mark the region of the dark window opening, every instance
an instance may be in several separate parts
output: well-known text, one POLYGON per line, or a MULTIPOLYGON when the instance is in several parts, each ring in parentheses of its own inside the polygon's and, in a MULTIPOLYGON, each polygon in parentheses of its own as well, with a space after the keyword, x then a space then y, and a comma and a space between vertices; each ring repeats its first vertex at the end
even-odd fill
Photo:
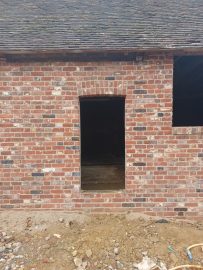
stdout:
POLYGON ((174 58, 174 72, 173 95, 173 126, 203 126, 203 56, 180 56, 174 58))
POLYGON ((125 186, 125 126, 124 122, 125 112, 124 114, 125 106, 125 101, 124 97, 113 97, 102 96, 98 97, 80 97, 81 139, 81 188, 85 190, 98 190, 123 189, 125 186))

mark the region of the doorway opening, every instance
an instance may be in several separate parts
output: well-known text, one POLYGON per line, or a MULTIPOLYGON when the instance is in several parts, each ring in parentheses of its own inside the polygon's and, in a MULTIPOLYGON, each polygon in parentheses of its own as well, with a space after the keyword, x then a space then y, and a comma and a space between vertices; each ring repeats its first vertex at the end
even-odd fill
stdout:
POLYGON ((125 188, 125 98, 118 96, 114 97, 102 96, 96 97, 80 97, 80 110, 81 132, 81 188, 84 190, 116 190, 125 188))

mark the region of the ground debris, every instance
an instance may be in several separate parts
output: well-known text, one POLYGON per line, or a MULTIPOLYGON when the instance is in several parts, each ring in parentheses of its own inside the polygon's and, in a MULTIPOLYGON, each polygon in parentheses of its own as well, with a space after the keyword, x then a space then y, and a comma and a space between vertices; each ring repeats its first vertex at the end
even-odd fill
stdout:
POLYGON ((146 257, 145 255, 140 263, 134 263, 133 266, 135 270, 167 270, 167 269, 164 263, 163 262, 159 262, 159 264, 152 259, 147 256, 146 257))
MULTIPOLYGON (((71 225, 67 216, 63 216, 60 212, 60 216, 55 218, 55 222, 52 222, 52 216, 46 220, 38 220, 33 216, 29 215, 29 220, 32 220, 31 227, 27 226, 28 219, 24 218, 24 222, 11 227, 5 226, 1 226, 0 233, 0 269, 5 270, 52 270, 54 269, 63 270, 165 270, 180 265, 191 263, 188 259, 187 255, 185 251, 187 247, 202 240, 203 230, 203 226, 199 223, 189 223, 175 220, 168 223, 162 222, 155 223, 157 219, 148 219, 142 218, 128 219, 123 215, 97 215, 91 216, 88 220, 81 223, 76 219, 71 218, 71 225), (27 230, 27 227, 32 228, 32 230, 27 230), (40 229, 45 226, 46 230, 40 229)), ((193 262, 199 265, 203 265, 203 254, 201 246, 193 249, 193 262)), ((0 224, 9 224, 7 222, 0 219, 0 224)))

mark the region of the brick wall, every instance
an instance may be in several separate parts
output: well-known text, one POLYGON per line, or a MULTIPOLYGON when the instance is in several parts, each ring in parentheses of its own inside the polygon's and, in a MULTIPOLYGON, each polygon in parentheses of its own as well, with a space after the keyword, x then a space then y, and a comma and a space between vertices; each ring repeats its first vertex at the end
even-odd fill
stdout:
POLYGON ((173 60, 172 56, 165 54, 145 56, 144 61, 136 62, 48 62, 12 63, 0 62, 0 194, 1 210, 8 209, 55 209, 59 210, 100 212, 135 211, 155 215, 171 217, 203 218, 203 128, 199 127, 191 128, 172 128, 172 82, 173 60), (126 189, 122 191, 104 192, 80 192, 80 136, 79 97, 85 95, 126 95, 126 113, 126 189))

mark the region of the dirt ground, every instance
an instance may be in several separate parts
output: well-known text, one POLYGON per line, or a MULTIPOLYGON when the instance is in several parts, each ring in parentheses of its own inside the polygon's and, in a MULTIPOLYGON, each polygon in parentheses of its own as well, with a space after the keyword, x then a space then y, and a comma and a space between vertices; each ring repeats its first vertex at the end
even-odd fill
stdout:
POLYGON ((123 189, 125 185, 125 168, 124 166, 119 164, 115 165, 109 165, 102 165, 86 166, 82 166, 81 169, 83 182, 82 180, 82 189, 87 190, 114 190, 123 189))
POLYGON ((199 247, 192 249, 193 260, 189 261, 185 249, 192 244, 203 243, 203 223, 177 220, 154 219, 144 216, 138 216, 134 214, 118 215, 94 215, 94 216, 70 214, 58 212, 8 212, 0 212, 0 269, 5 270, 13 270, 17 269, 32 270, 82 270, 86 269, 91 270, 101 270, 105 269, 113 270, 121 269, 125 270, 142 269, 144 270, 148 268, 139 268, 136 264, 140 262, 145 258, 151 258, 160 269, 169 269, 175 266, 185 264, 194 264, 203 265, 203 249, 199 247))

